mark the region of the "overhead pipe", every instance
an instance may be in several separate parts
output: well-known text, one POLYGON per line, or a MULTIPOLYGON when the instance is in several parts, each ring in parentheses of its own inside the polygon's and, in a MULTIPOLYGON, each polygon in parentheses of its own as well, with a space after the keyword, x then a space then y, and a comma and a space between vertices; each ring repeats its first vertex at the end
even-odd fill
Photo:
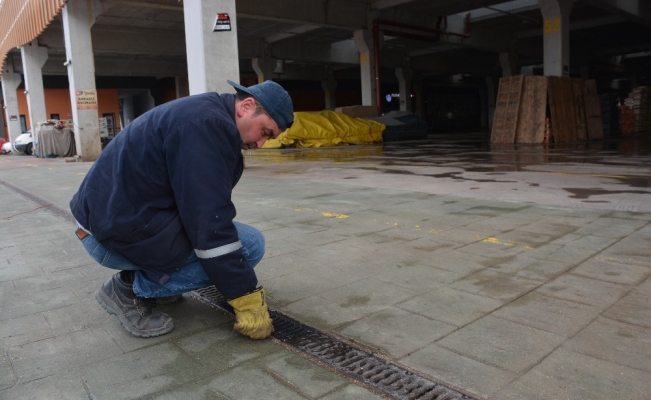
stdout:
MULTIPOLYGON (((436 40, 439 40, 441 35, 454 36, 465 38, 470 38, 470 12, 465 17, 464 33, 450 32, 447 31, 447 17, 440 18, 437 22, 437 28, 426 28, 408 24, 385 20, 377 19, 373 21, 374 63, 375 78, 376 98, 376 106, 378 115, 381 115, 381 95, 380 66, 379 25, 383 25, 436 34, 436 40), (444 29, 439 29, 442 21, 444 24, 444 29)), ((408 34, 412 38, 416 36, 430 38, 423 35, 408 34)), ((396 36, 400 36, 400 32, 392 31, 396 36)))

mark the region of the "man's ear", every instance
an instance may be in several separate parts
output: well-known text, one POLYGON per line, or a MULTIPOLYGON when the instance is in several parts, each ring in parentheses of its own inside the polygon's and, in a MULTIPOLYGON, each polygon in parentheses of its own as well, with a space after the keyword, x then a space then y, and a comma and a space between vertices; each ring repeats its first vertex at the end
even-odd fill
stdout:
POLYGON ((239 116, 243 116, 245 115, 250 111, 255 110, 256 103, 254 99, 250 97, 243 100, 237 104, 237 112, 239 116))

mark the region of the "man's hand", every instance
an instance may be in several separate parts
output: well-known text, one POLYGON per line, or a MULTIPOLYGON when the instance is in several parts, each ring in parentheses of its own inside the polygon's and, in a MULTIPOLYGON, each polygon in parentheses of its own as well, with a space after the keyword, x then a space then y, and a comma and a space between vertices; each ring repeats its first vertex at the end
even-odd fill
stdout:
POLYGON ((253 339, 264 339, 271 335, 274 330, 272 320, 269 315, 265 297, 265 292, 263 288, 258 288, 255 291, 229 301, 228 304, 232 306, 235 312, 236 318, 234 329, 240 333, 253 339))

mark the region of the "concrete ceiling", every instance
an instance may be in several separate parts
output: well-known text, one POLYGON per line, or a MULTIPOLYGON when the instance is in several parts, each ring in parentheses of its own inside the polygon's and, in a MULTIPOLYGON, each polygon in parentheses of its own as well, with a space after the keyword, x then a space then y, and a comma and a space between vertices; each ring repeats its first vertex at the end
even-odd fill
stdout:
MULTIPOLYGON (((387 69, 403 66, 413 68, 419 76, 430 77, 469 74, 484 76, 500 74, 499 52, 516 51, 521 65, 542 65, 542 16, 536 0, 495 1, 489 0, 236 0, 241 75, 254 75, 250 59, 268 52, 274 57, 286 61, 286 73, 279 79, 322 79, 326 71, 334 71, 337 77, 359 78, 358 57, 352 38, 354 30, 372 29, 374 20, 379 20, 384 39, 380 54, 381 66, 387 69), (434 33, 445 27, 454 34, 470 33, 468 38, 434 33), (466 13, 470 24, 466 26, 466 13)), ((92 30, 97 75, 130 76, 176 76, 187 74, 182 2, 178 0, 95 0, 96 20, 92 30)), ((648 80, 651 69, 651 3, 647 0, 576 0, 570 17, 571 63, 574 75, 580 66, 610 79, 636 74, 648 80)), ((56 19, 39 38, 40 45, 48 47, 50 56, 44 68, 44 74, 63 75, 67 72, 62 64, 65 52, 61 22, 56 19)), ((19 52, 12 55, 14 64, 20 71, 19 52)))

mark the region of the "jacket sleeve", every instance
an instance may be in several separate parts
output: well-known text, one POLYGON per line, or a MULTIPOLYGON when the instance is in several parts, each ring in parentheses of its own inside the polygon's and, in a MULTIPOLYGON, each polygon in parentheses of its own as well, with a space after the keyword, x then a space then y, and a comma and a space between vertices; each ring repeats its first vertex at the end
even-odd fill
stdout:
POLYGON ((236 298, 255 289, 257 282, 255 274, 243 254, 237 231, 233 223, 236 213, 231 196, 241 155, 241 144, 236 128, 232 123, 215 118, 210 118, 202 120, 190 122, 172 131, 165 139, 164 148, 168 173, 183 226, 206 273, 212 282, 226 299, 236 298))

